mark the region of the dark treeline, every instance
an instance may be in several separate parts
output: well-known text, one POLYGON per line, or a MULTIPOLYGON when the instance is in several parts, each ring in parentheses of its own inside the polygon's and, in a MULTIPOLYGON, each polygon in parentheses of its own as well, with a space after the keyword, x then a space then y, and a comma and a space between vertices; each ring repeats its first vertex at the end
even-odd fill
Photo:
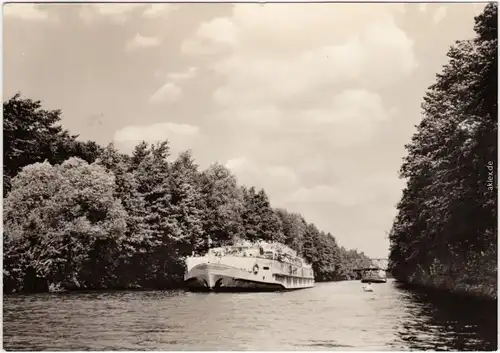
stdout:
POLYGON ((290 246, 312 263, 318 281, 344 280, 356 277, 355 268, 370 265, 371 261, 362 253, 339 246, 332 235, 319 230, 300 215, 283 209, 273 209, 264 190, 240 186, 227 168, 216 163, 201 172, 189 151, 182 153, 171 162, 168 141, 154 144, 139 143, 130 156, 118 152, 111 144, 104 148, 91 141, 82 142, 59 126, 61 112, 44 110, 40 102, 22 98, 18 93, 4 104, 4 292, 30 292, 63 289, 89 289, 168 288, 179 286, 183 280, 185 256, 206 251, 210 240, 213 246, 231 244, 236 239, 278 241, 290 246))
POLYGON ((392 273, 395 277, 409 283, 487 297, 496 297, 497 273, 497 186, 496 182, 497 158, 497 94, 498 90, 497 47, 497 3, 489 3, 481 14, 475 18, 476 37, 472 40, 457 41, 448 52, 449 61, 437 77, 436 83, 429 88, 422 105, 423 118, 410 144, 406 146, 408 153, 401 170, 401 176, 408 180, 398 207, 399 211, 390 234, 391 246, 390 258, 392 273))

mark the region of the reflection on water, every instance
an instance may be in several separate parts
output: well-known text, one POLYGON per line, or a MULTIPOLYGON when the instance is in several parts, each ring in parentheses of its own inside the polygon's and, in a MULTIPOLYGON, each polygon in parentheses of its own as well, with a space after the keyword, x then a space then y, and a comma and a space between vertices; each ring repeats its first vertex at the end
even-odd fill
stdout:
POLYGON ((489 303, 472 301, 464 298, 453 298, 433 295, 423 292, 413 292, 407 291, 407 309, 410 317, 417 318, 410 323, 404 323, 400 329, 399 335, 407 344, 409 349, 428 350, 474 350, 496 350, 497 344, 497 303, 489 303))
POLYGON ((316 288, 284 293, 241 293, 197 294, 178 291, 73 293, 69 294, 16 295, 4 297, 4 348, 10 350, 344 350, 496 350, 497 344, 496 304, 486 304, 438 298, 404 289, 391 281, 386 284, 374 285, 375 292, 363 292, 359 282, 345 282, 317 284, 316 288))

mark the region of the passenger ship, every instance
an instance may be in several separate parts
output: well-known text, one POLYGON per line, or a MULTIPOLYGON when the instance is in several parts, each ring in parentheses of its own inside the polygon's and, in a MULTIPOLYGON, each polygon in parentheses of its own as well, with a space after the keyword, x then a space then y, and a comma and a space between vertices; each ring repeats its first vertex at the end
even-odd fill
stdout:
POLYGON ((214 248, 210 249, 205 256, 191 256, 186 259, 187 270, 185 277, 185 282, 188 288, 193 291, 273 291, 309 288, 314 286, 314 273, 311 266, 298 256, 296 252, 283 244, 262 242, 255 244, 244 244, 214 248))
POLYGON ((382 269, 376 268, 368 268, 363 271, 361 281, 363 283, 386 283, 387 281, 386 271, 382 269))

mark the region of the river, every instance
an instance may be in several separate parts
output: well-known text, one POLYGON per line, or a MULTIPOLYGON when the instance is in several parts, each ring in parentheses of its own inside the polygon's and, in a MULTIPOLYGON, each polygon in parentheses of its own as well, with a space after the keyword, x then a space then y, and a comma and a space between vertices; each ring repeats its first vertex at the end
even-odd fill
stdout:
POLYGON ((405 289, 391 280, 387 283, 374 285, 375 292, 363 292, 359 281, 319 283, 314 288, 284 293, 191 293, 183 291, 103 292, 59 294, 18 295, 4 296, 3 327, 5 350, 13 350, 344 350, 496 350, 497 342, 496 305, 438 297, 405 289))

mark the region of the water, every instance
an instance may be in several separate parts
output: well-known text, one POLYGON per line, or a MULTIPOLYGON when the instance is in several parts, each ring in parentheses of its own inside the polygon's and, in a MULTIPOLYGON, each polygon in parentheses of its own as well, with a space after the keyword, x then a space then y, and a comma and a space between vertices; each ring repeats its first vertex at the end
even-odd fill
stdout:
POLYGON ((375 292, 363 292, 359 281, 331 283, 318 283, 315 288, 283 293, 192 293, 180 291, 119 292, 25 295, 4 296, 4 348, 8 350, 344 350, 496 350, 497 334, 496 307, 477 303, 435 298, 401 288, 395 282, 373 285, 375 292))

